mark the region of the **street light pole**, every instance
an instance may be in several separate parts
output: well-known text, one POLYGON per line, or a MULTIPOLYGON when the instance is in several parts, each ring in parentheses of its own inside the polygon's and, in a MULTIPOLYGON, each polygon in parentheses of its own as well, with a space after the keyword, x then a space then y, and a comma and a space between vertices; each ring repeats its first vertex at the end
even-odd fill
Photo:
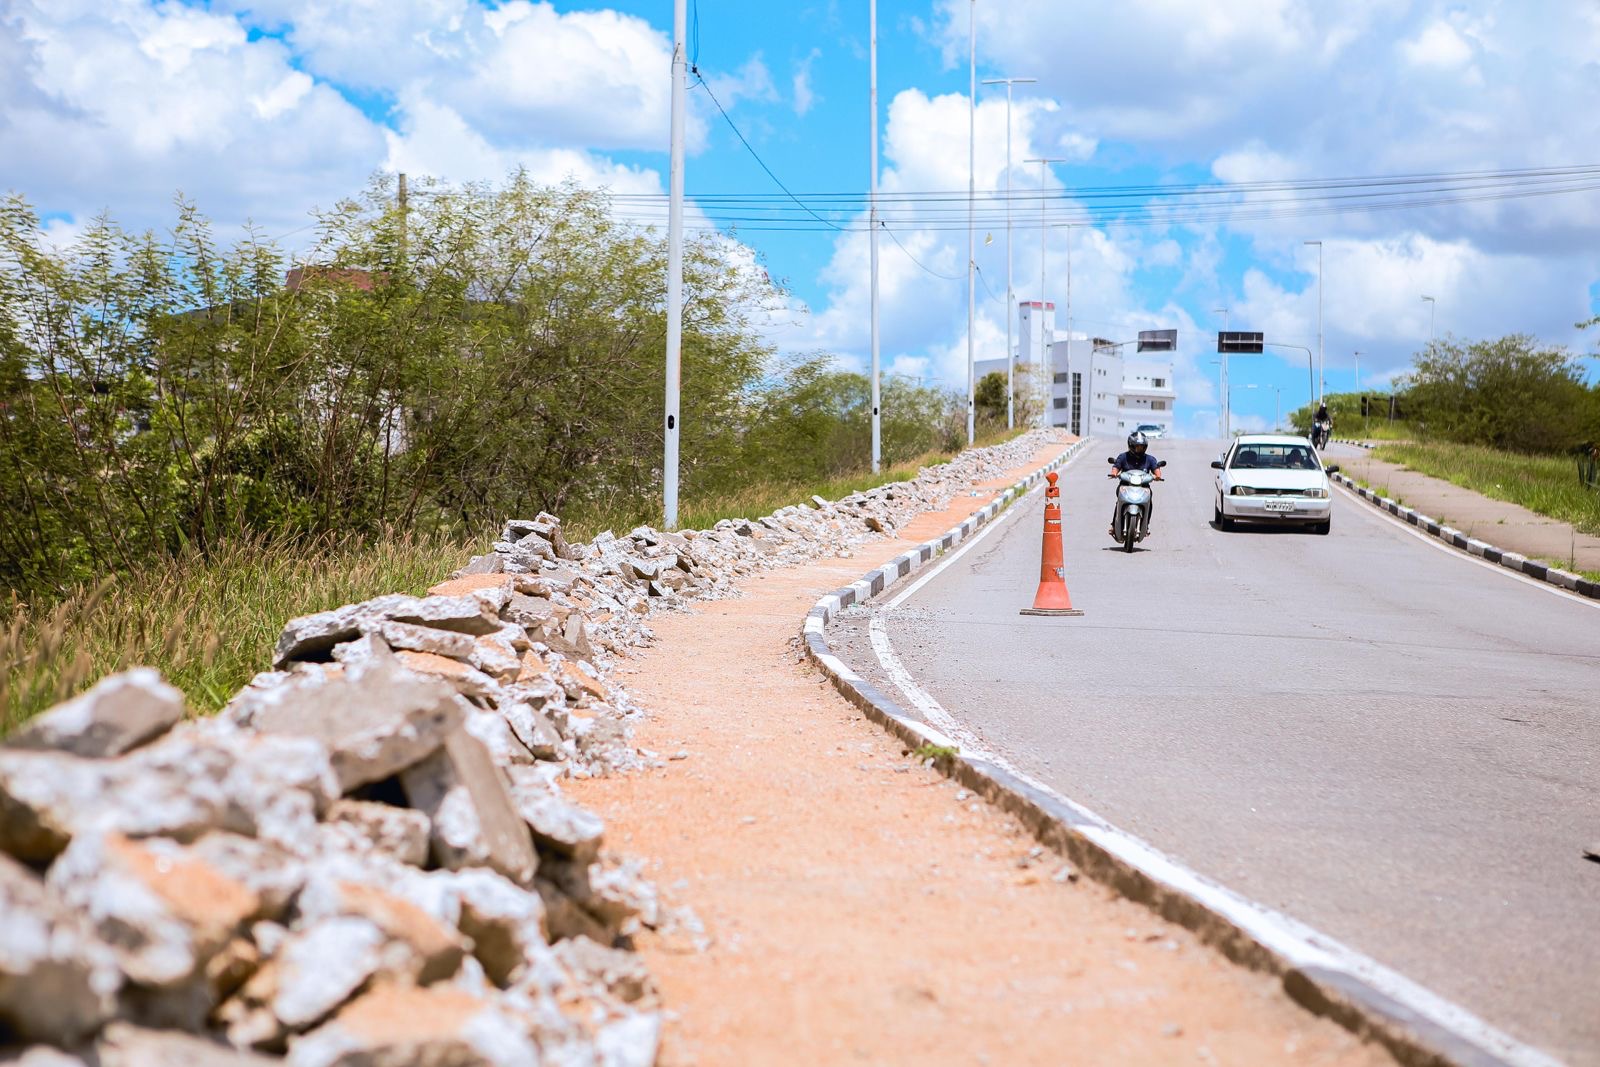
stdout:
POLYGON ((975 135, 975 14, 976 0, 969 0, 969 180, 968 203, 968 259, 967 270, 968 292, 967 333, 967 442, 969 447, 975 442, 975 357, 974 348, 975 294, 975 135))
POLYGON ((1319 240, 1303 242, 1307 245, 1315 245, 1318 249, 1318 381, 1317 396, 1319 401, 1325 400, 1325 364, 1324 357, 1322 308, 1323 304, 1323 242, 1319 240))
POLYGON ((983 85, 1006 84, 1006 265, 1007 389, 1007 429, 1015 428, 1014 404, 1014 382, 1015 350, 1013 340, 1013 324, 1015 313, 1013 273, 1011 202, 1012 193, 1011 184, 1011 130, 1012 88, 1014 84, 1035 83, 1035 78, 1009 78, 985 79, 983 85))
MULTIPOLYGON (((1228 364, 1227 353, 1220 353, 1222 398, 1220 403, 1224 442, 1231 437, 1231 399, 1228 388, 1228 364)), ((1227 332, 1231 313, 1228 307, 1213 309, 1213 313, 1221 314, 1224 318, 1223 332, 1227 332)))
POLYGON ((1435 338, 1435 333, 1434 329, 1435 323, 1434 313, 1436 309, 1436 299, 1432 296, 1426 295, 1422 295, 1421 300, 1430 304, 1430 321, 1429 344, 1431 346, 1435 338))
POLYGON ((878 117, 876 0, 869 0, 870 30, 869 34, 870 158, 869 211, 871 294, 870 327, 871 387, 871 469, 875 474, 881 470, 880 373, 879 288, 879 243, 877 205, 878 181, 878 117))
POLYGON ((677 527, 679 467, 682 306, 684 169, 684 118, 686 98, 687 57, 685 48, 686 30, 686 0, 674 0, 674 47, 671 69, 670 155, 666 348, 663 475, 664 525, 668 531, 677 527))

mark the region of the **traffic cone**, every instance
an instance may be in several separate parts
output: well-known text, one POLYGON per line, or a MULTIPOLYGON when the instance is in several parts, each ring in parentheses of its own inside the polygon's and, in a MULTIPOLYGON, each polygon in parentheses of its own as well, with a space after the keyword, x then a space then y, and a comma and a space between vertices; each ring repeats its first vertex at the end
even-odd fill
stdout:
POLYGON ((1050 471, 1047 475, 1047 485, 1039 587, 1032 607, 1021 609, 1020 614, 1050 616, 1081 616, 1085 612, 1073 608, 1064 578, 1064 558, 1061 527, 1061 510, 1059 502, 1058 474, 1050 471))

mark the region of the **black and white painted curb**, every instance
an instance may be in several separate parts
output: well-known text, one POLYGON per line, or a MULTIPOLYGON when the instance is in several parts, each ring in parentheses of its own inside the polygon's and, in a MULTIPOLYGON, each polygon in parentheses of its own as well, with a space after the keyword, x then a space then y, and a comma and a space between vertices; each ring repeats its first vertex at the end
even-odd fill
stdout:
POLYGON ((1366 441, 1351 439, 1346 439, 1332 438, 1329 442, 1371 450, 1379 446, 1366 441))
POLYGON ((1585 578, 1474 538, 1398 502, 1360 485, 1341 472, 1330 475, 1331 480, 1377 507, 1442 541, 1468 553, 1539 581, 1560 587, 1587 598, 1600 599, 1600 584, 1585 578))
POLYGON ((1069 860, 1090 877, 1193 932, 1237 963, 1278 978, 1289 997, 1313 1013, 1330 1019, 1360 1037, 1380 1043, 1405 1067, 1559 1067, 1553 1059, 1495 1030, 1461 1008, 1296 921, 1273 912, 1210 881, 994 757, 961 749, 960 743, 912 715, 832 653, 825 629, 841 610, 873 600, 896 583, 967 540, 1091 443, 1079 440, 1042 469, 1016 482, 995 500, 940 537, 927 541, 818 601, 805 618, 802 633, 806 653, 845 698, 913 750, 928 746, 943 750, 934 763, 945 774, 1016 819, 1043 844, 1069 860))

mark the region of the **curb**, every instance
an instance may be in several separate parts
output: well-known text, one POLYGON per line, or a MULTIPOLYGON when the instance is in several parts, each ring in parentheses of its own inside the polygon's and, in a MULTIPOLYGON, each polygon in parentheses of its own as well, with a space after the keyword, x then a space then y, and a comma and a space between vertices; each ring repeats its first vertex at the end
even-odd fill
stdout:
POLYGON ((1369 450, 1372 450, 1379 446, 1362 440, 1335 438, 1331 438, 1329 443, 1334 443, 1357 447, 1369 450))
POLYGON ((1555 1064, 1550 1058, 1492 1030, 1464 1010, 1393 974, 1387 982, 1373 980, 1380 968, 1291 919, 1275 932, 1248 921, 1261 908, 1199 877, 1083 809, 988 758, 960 752, 957 742, 906 713, 896 702, 837 658, 826 641, 825 628, 840 610, 875 599, 894 584, 973 535, 1052 471, 1061 467, 1089 444, 1087 437, 1073 444, 1051 463, 1009 487, 1001 496, 937 539, 929 540, 819 600, 804 619, 802 635, 807 656, 821 669, 837 690, 871 720, 913 749, 927 744, 956 750, 935 760, 936 769, 1019 821, 1042 844, 1068 859, 1084 874, 1192 932, 1235 963, 1280 979, 1284 992, 1305 1010, 1334 1022, 1363 1039, 1378 1043, 1406 1067, 1507 1067, 1555 1064), (1397 985, 1409 996, 1396 996, 1397 985))
POLYGON ((1587 598, 1600 600, 1600 584, 1577 575, 1468 536, 1464 533, 1362 486, 1341 472, 1330 475, 1331 480, 1381 510, 1388 512, 1449 545, 1528 577, 1554 585, 1587 598))

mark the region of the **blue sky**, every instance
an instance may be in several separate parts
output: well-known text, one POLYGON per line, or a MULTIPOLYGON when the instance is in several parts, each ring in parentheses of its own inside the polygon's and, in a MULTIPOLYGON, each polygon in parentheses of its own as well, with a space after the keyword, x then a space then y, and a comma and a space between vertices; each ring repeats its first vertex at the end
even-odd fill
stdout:
MULTIPOLYGON (((979 77, 1036 76, 1038 84, 1018 87, 1012 117, 1014 188, 1030 197, 1041 187, 1029 155, 1069 157, 1046 178, 1052 211, 1085 223, 1049 232, 1047 298, 1062 302, 1070 235, 1077 328, 1119 340, 1151 327, 1179 328, 1179 427, 1191 436, 1215 433, 1218 396, 1210 337, 1223 320, 1289 345, 1317 346, 1316 240, 1323 241, 1323 336, 1329 389, 1355 385, 1381 386, 1427 338, 1430 294, 1440 333, 1475 339, 1518 331, 1593 351, 1595 339, 1572 328, 1600 299, 1600 193, 1589 188, 1556 196, 1254 219, 1208 211, 1187 221, 1132 225, 1096 220, 1087 189, 1519 169, 1600 162, 1600 4, 1286 0, 1130 0, 1114 5, 1035 0, 882 0, 879 6, 882 179, 886 193, 965 190, 967 14, 977 15, 979 77)), ((452 181, 500 176, 519 164, 548 181, 569 177, 633 194, 665 191, 670 2, 482 3, 477 0, 95 0, 0 0, 0 187, 25 194, 64 238, 101 209, 133 227, 170 224, 172 195, 180 188, 223 225, 250 218, 292 242, 308 216, 384 169, 452 181)), ((862 192, 867 182, 866 0, 782 5, 699 0, 696 62, 761 159, 796 193, 862 192)), ((899 245, 883 241, 884 362, 898 372, 964 386, 966 340, 965 229, 933 227, 930 207, 918 203, 893 220, 899 245)), ((793 294, 793 312, 771 327, 773 342, 789 350, 830 350, 855 367, 867 356, 866 239, 849 211, 826 216, 852 231, 739 232, 738 237, 793 294)), ((691 93, 690 195, 778 192, 698 89, 691 93)), ((1277 389, 1286 409, 1305 400, 1304 355, 1289 349, 1234 365, 1235 416, 1250 428, 1270 423, 1277 389)), ((1004 351, 1004 229, 996 214, 980 227, 979 358, 1004 351)), ((979 189, 1004 184, 1004 90, 979 88, 979 189)), ((1015 214, 1014 259, 1018 297, 1038 296, 1039 232, 1031 199, 1015 214)))

